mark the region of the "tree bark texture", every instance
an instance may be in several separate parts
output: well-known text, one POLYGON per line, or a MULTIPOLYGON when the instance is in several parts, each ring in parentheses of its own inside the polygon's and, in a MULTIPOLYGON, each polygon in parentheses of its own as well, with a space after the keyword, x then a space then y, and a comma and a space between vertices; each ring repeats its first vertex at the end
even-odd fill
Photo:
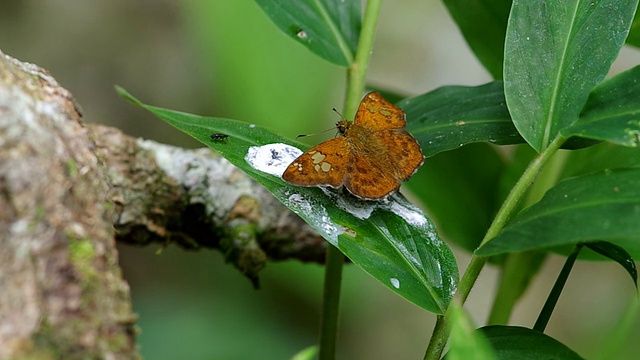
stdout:
POLYGON ((83 125, 81 111, 70 93, 59 85, 49 73, 34 65, 18 61, 0 52, 0 359, 134 359, 139 357, 135 342, 135 316, 132 311, 129 289, 119 269, 115 241, 138 245, 174 243, 187 249, 219 248, 227 259, 257 285, 259 271, 268 259, 278 260, 296 258, 305 261, 323 262, 326 244, 309 226, 274 199, 266 190, 208 149, 187 150, 132 138, 113 128, 83 125))

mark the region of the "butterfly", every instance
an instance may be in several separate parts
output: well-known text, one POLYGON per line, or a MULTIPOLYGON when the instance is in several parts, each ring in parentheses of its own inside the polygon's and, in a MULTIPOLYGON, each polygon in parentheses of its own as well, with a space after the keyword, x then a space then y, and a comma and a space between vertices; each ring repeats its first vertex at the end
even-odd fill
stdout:
POLYGON ((406 123, 404 111, 386 100, 379 93, 371 92, 362 99, 353 122, 342 119, 336 125, 341 136, 326 141, 306 151, 290 164, 282 175, 282 179, 288 183, 301 186, 329 186, 335 188, 343 187, 357 197, 367 200, 376 200, 384 198, 397 190, 402 182, 410 178, 424 162, 424 156, 416 139, 404 129, 406 123))

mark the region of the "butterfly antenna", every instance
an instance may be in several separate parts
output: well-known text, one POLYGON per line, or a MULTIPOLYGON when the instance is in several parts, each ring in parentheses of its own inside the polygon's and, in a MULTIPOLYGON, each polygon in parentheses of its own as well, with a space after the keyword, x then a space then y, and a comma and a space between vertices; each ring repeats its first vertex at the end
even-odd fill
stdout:
POLYGON ((319 132, 307 134, 301 134, 297 135, 296 139, 303 137, 309 136, 313 136, 316 135, 321 134, 334 129, 336 127, 332 127, 332 128, 324 130, 319 132))
MULTIPOLYGON (((297 139, 303 137, 317 135, 335 129, 335 127, 328 129, 320 132, 308 134, 300 134, 295 138, 297 139)), ((344 117, 336 108, 332 108, 333 111, 338 114, 341 118, 342 119, 344 119, 344 117)))
POLYGON ((342 119, 344 119, 344 117, 339 111, 338 112, 336 108, 332 108, 333 111, 338 114, 341 118, 342 119))

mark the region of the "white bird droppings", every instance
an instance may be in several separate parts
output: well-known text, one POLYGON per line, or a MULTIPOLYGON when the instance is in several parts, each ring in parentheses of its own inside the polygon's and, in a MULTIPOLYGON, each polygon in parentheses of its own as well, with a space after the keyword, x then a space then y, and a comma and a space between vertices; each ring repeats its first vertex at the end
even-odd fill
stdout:
POLYGON ((400 287, 400 281, 396 278, 391 278, 390 281, 391 284, 394 288, 399 289, 400 287))
POLYGON ((252 167, 257 170, 276 176, 281 177, 288 166, 290 164, 298 157, 302 154, 301 150, 292 146, 280 143, 275 143, 262 146, 256 146, 250 147, 245 157, 245 161, 252 167))

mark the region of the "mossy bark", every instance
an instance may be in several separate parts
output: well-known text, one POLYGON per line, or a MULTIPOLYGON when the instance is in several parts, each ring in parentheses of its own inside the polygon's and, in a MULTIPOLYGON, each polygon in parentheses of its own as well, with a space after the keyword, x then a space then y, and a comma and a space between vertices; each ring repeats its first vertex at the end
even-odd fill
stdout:
POLYGON ((20 62, 0 53, 0 290, 0 358, 5 359, 130 359, 138 357, 135 341, 135 316, 132 311, 129 289, 119 270, 110 209, 105 198, 109 190, 107 177, 90 139, 90 131, 81 122, 82 116, 70 93, 59 86, 50 74, 34 65, 20 62))
POLYGON ((60 86, 48 72, 36 66, 13 59, 0 51, 0 359, 134 359, 139 357, 135 341, 136 317, 132 311, 129 287, 120 272, 116 242, 139 245, 172 243, 187 249, 217 248, 227 255, 227 259, 257 285, 259 271, 268 259, 279 260, 295 258, 303 261, 324 262, 326 243, 306 223, 279 203, 263 188, 208 149, 187 150, 129 137, 116 129, 98 125, 85 125, 80 108, 68 91, 60 86))

